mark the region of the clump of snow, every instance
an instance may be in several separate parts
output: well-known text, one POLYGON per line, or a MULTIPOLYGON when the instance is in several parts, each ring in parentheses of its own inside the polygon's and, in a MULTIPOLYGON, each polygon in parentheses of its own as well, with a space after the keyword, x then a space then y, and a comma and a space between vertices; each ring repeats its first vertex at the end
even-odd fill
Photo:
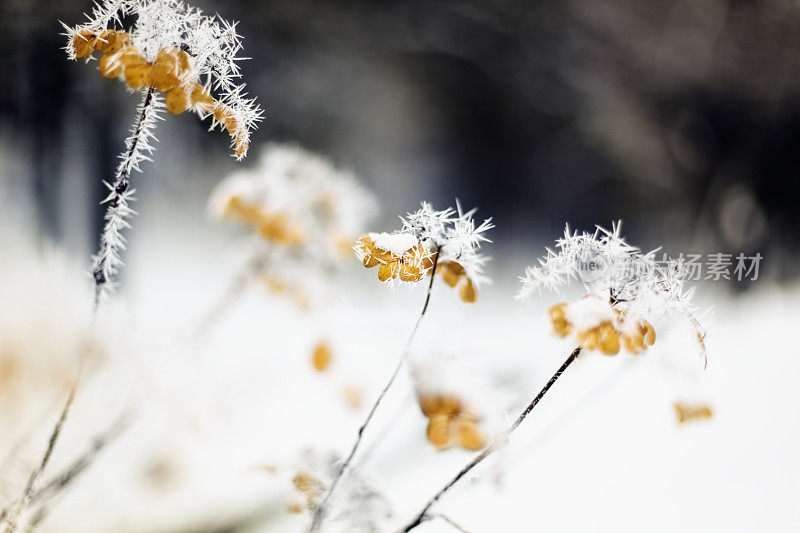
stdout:
POLYGON ((377 248, 391 253, 397 256, 402 256, 407 251, 413 247, 418 243, 417 239, 413 234, 407 233, 371 233, 368 235, 377 248))
POLYGON ((567 305, 564 310, 566 320, 570 323, 579 331, 585 331, 593 328, 605 322, 614 322, 615 318, 615 314, 609 302, 597 297, 589 296, 567 305))

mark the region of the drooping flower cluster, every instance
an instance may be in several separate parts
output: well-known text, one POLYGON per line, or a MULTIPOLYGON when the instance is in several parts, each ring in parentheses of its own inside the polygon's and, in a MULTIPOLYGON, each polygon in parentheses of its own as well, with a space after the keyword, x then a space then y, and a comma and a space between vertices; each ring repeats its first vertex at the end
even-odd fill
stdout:
POLYGON ((550 308, 549 313, 554 332, 563 338, 573 333, 579 345, 588 350, 598 350, 607 355, 617 355, 621 346, 630 353, 639 354, 655 343, 655 329, 646 319, 631 320, 626 317, 627 311, 620 305, 609 305, 608 301, 592 295, 588 295, 576 302, 556 304, 550 308))
POLYGON ((328 262, 337 262, 343 259, 350 243, 376 211, 376 200, 360 183, 352 172, 338 169, 327 159, 293 145, 271 144, 265 150, 255 168, 238 171, 220 183, 213 192, 210 201, 210 210, 218 219, 235 221, 252 227, 261 238, 277 246, 299 249, 309 256, 328 262))
POLYGON ((264 114, 254 100, 247 97, 237 62, 243 58, 237 57, 242 48, 241 38, 236 31, 236 25, 215 16, 204 15, 201 11, 176 0, 100 0, 85 23, 72 27, 65 26, 68 43, 66 49, 70 59, 90 59, 96 51, 100 53, 99 69, 104 78, 122 78, 132 90, 153 89, 164 93, 168 110, 176 115, 190 108, 202 118, 212 117, 212 128, 219 126, 230 134, 235 155, 238 160, 247 154, 251 133, 264 114), (128 30, 121 26, 130 17, 136 18, 128 30))
POLYGON ((539 266, 526 268, 519 297, 525 297, 542 288, 554 290, 575 279, 582 283, 588 294, 583 300, 570 304, 560 304, 550 309, 550 316, 556 333, 563 336, 573 333, 581 346, 611 354, 619 352, 620 342, 625 349, 633 353, 640 353, 655 342, 655 331, 651 323, 665 312, 686 321, 694 331, 702 357, 706 357, 705 332, 696 317, 697 311, 692 303, 693 289, 684 290, 686 274, 683 262, 666 258, 657 260, 655 251, 645 253, 625 242, 620 235, 621 225, 616 223, 610 231, 598 226, 594 233, 572 233, 567 226, 564 237, 556 242, 557 251, 549 249, 547 256, 539 260, 539 266))
POLYGON ((481 242, 492 242, 483 234, 494 226, 490 219, 486 219, 476 229, 473 217, 476 209, 464 213, 458 203, 456 209, 450 208, 440 211, 434 210, 430 203, 423 202, 420 209, 401 218, 402 228, 392 233, 370 233, 362 236, 353 246, 356 255, 366 268, 378 267, 378 279, 384 281, 417 282, 432 274, 434 267, 450 287, 457 287, 462 300, 469 303, 476 302, 479 284, 488 281, 483 274, 483 267, 488 259, 480 253, 481 242))
POLYGON ((314 298, 326 292, 327 280, 331 272, 348 256, 350 244, 376 212, 377 203, 372 194, 363 187, 354 173, 336 168, 329 160, 293 145, 271 144, 266 149, 254 168, 238 171, 221 182, 212 193, 209 203, 211 215, 221 220, 236 222, 252 229, 258 246, 269 259, 260 276, 269 290, 289 295, 303 307, 308 307, 314 298))

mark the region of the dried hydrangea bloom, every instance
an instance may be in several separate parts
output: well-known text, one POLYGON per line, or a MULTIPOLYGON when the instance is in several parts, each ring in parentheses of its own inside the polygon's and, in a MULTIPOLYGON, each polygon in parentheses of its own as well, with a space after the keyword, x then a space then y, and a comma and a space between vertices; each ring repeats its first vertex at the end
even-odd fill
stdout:
POLYGON ((86 22, 73 27, 65 26, 68 43, 66 49, 70 59, 90 59, 99 53, 99 71, 105 78, 120 78, 133 90, 154 90, 164 94, 167 110, 176 115, 190 109, 203 118, 212 116, 212 126, 227 130, 231 138, 235 156, 240 159, 246 155, 250 141, 250 133, 261 119, 262 112, 253 99, 247 98, 237 62, 243 58, 237 57, 242 48, 241 39, 236 30, 236 26, 216 16, 205 15, 199 10, 176 0, 104 0, 97 4, 86 22), (134 20, 127 30, 122 24, 130 18, 134 20))
POLYGON ((255 167, 237 172, 221 182, 213 192, 209 203, 212 214, 219 219, 234 221, 249 226, 263 239, 278 246, 296 249, 308 257, 335 264, 344 258, 344 251, 376 211, 376 199, 360 184, 353 172, 337 169, 329 160, 295 146, 272 144, 266 149, 255 167))
POLYGON ((557 251, 548 249, 548 255, 538 260, 540 265, 527 268, 522 281, 523 287, 518 296, 525 297, 542 288, 557 289, 573 279, 579 280, 588 292, 587 298, 579 302, 555 306, 550 313, 555 332, 563 336, 574 333, 583 347, 615 354, 617 338, 627 351, 638 354, 655 342, 655 331, 651 323, 665 313, 687 322, 694 332, 702 355, 706 360, 705 332, 696 317, 697 311, 692 303, 693 289, 684 290, 686 272, 681 261, 656 259, 655 251, 644 253, 624 241, 620 234, 621 224, 615 224, 610 231, 598 226, 594 233, 572 233, 567 226, 564 237, 556 242, 557 251))
POLYGON ((479 284, 489 280, 482 274, 487 258, 480 253, 481 242, 492 242, 483 234, 494 226, 488 218, 476 228, 473 217, 475 209, 463 213, 460 206, 436 212, 429 203, 422 203, 421 209, 401 217, 402 228, 392 233, 370 233, 362 236, 353 246, 356 255, 366 268, 378 267, 378 277, 380 281, 415 283, 433 274, 434 269, 448 285, 457 289, 462 300, 469 303, 476 302, 479 284))

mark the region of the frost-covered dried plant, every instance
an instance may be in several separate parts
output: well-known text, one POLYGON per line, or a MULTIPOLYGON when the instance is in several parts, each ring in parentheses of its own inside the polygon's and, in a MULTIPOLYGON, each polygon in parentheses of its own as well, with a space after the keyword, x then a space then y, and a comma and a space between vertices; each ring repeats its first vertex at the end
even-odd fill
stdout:
MULTIPOLYGON (((333 514, 325 531, 348 533, 353 531, 378 533, 385 530, 393 514, 389 502, 377 485, 359 472, 354 472, 342 486, 342 490, 337 495, 336 507, 341 510, 333 514)), ((321 497, 336 474, 341 457, 334 453, 323 454, 313 449, 305 449, 293 472, 291 482, 295 491, 287 506, 288 512, 295 513, 313 512, 322 504, 321 497)))
POLYGON ((91 58, 94 51, 101 54, 99 68, 102 75, 108 78, 122 78, 133 90, 154 89, 164 93, 168 110, 176 115, 190 108, 202 118, 212 116, 212 128, 218 126, 229 131, 236 157, 240 159, 247 154, 250 133, 261 118, 262 112, 253 99, 247 97, 237 62, 245 58, 238 56, 242 49, 241 37, 237 34, 236 23, 230 23, 216 15, 209 16, 179 0, 104 0, 95 6, 87 21, 74 27, 65 26, 68 43, 66 49, 70 59, 91 58), (136 19, 126 32, 122 25, 129 16, 136 19))
POLYGON ((246 93, 237 62, 242 45, 235 25, 215 16, 210 16, 177 0, 103 0, 96 4, 87 21, 73 27, 65 26, 69 59, 92 59, 95 52, 100 52, 99 71, 106 78, 122 78, 132 90, 144 93, 114 179, 106 183, 110 191, 105 201, 108 205, 99 252, 93 257, 93 274, 97 289, 97 302, 107 291, 122 264, 119 252, 125 248, 125 240, 120 231, 129 227, 128 219, 135 213, 130 207, 134 192, 129 186, 132 170, 140 171, 140 163, 151 159, 158 111, 164 107, 160 93, 164 93, 166 108, 175 115, 189 108, 203 118, 212 116, 211 128, 218 126, 230 134, 236 159, 244 158, 249 146, 250 134, 262 117, 262 111, 246 93), (132 25, 126 29, 122 24, 130 20, 132 25))
POLYGON ((459 203, 455 209, 451 208, 440 211, 435 210, 429 203, 423 202, 420 209, 401 218, 402 228, 392 233, 370 233, 362 236, 354 245, 356 255, 366 268, 378 267, 378 278, 382 281, 415 283, 432 274, 435 269, 449 286, 458 288, 460 297, 465 302, 475 302, 479 285, 489 280, 483 275, 484 265, 488 259, 480 253, 481 243, 490 242, 484 233, 494 227, 490 219, 486 219, 477 228, 473 218, 476 208, 464 213, 459 203))
POLYGON ((376 212, 377 201, 352 172, 338 168, 329 160, 294 145, 270 144, 264 151, 255 167, 235 172, 220 183, 212 193, 209 202, 209 210, 216 219, 239 223, 249 230, 250 241, 246 244, 250 258, 230 285, 220 301, 215 305, 204 320, 202 329, 206 330, 239 296, 252 280, 260 277, 269 290, 291 296, 303 308, 331 294, 329 278, 349 255, 349 245, 376 212))
MULTIPOLYGON (((504 437, 508 437, 526 418, 564 372, 584 350, 599 350, 608 355, 619 353, 621 343, 628 352, 640 353, 655 342, 655 331, 650 321, 668 312, 688 322, 696 334, 702 354, 705 358, 705 333, 695 317, 696 310, 691 303, 692 290, 684 290, 684 269, 679 261, 656 261, 655 252, 645 253, 625 242, 620 235, 621 224, 617 224, 609 231, 599 227, 595 233, 571 233, 567 227, 564 237, 557 242, 558 251, 548 250, 548 256, 539 260, 539 266, 527 269, 519 297, 524 297, 541 288, 557 289, 574 278, 582 281, 588 293, 582 300, 569 304, 558 304, 550 309, 550 319, 557 334, 564 336, 574 333, 578 344, 551 378, 506 431, 504 437)), ((405 533, 412 530, 433 517, 429 509, 474 468, 495 451, 496 446, 490 444, 428 500, 421 510, 404 528, 405 533)))
MULTIPOLYGON (((409 355, 409 348, 427 311, 435 277, 434 273, 439 272, 450 286, 459 286, 460 298, 466 302, 476 302, 478 283, 488 281, 483 275, 483 269, 486 259, 480 252, 481 243, 490 242, 484 233, 494 227, 489 218, 476 228, 473 218, 476 208, 465 213, 457 202, 457 209, 450 208, 440 211, 434 210, 430 203, 422 203, 421 209, 401 217, 402 227, 393 233, 371 233, 362 236, 353 246, 356 255, 366 268, 380 265, 378 274, 379 280, 392 282, 396 279, 408 283, 416 283, 430 275, 425 301, 400 358, 388 380, 379 394, 361 426, 348 456, 341 464, 324 500, 315 513, 309 532, 316 531, 321 525, 327 511, 328 501, 333 495, 337 485, 352 461, 361 443, 365 431, 386 394, 391 387, 409 355)), ((476 444, 477 438, 468 440, 470 444, 476 444)))
POLYGON ((377 203, 373 195, 364 188, 354 173, 339 168, 325 158, 294 145, 270 144, 254 168, 239 171, 222 181, 213 192, 210 201, 210 211, 218 219, 235 221, 251 227, 258 236, 276 246, 291 248, 311 260, 332 265, 342 262, 349 244, 376 213, 377 203))
POLYGON ((695 334, 702 357, 706 360, 705 331, 697 318, 697 308, 692 302, 694 288, 685 289, 686 272, 682 261, 656 257, 657 250, 646 253, 626 242, 620 235, 621 224, 617 223, 610 231, 598 226, 594 233, 571 232, 568 226, 563 237, 556 242, 557 251, 548 249, 548 254, 539 260, 539 265, 526 270, 519 297, 523 298, 543 288, 554 290, 569 283, 571 279, 580 280, 587 292, 587 296, 577 302, 557 304, 550 309, 550 316, 555 332, 563 337, 573 333, 582 347, 589 349, 598 349, 609 355, 617 353, 621 345, 630 353, 640 353, 655 342, 655 331, 651 323, 666 314, 686 322, 695 334))

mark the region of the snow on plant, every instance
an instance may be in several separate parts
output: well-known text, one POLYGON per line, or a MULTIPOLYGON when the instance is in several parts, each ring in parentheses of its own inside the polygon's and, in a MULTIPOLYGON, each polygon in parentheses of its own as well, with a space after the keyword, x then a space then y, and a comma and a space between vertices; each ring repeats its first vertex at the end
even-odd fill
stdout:
POLYGON ((656 341, 655 330, 651 323, 666 313, 687 322, 694 332, 702 355, 706 360, 705 332, 697 318, 697 311, 692 302, 693 289, 684 289, 686 273, 682 262, 665 258, 658 260, 655 251, 644 253, 638 248, 630 245, 620 236, 621 224, 615 224, 610 231, 598 226, 594 233, 572 233, 567 226, 564 236, 556 244, 558 251, 548 250, 548 254, 539 260, 539 266, 526 268, 519 297, 523 298, 543 288, 557 289, 573 279, 580 280, 588 294, 577 302, 557 304, 550 308, 549 314, 555 333, 563 337, 573 334, 579 345, 586 349, 598 350, 609 356, 618 353, 621 346, 630 353, 641 353, 656 341))
POLYGON ((113 181, 106 183, 110 192, 105 201, 108 205, 99 252, 94 256, 92 271, 97 289, 96 298, 98 302, 111 286, 111 281, 122 265, 120 253, 126 246, 121 231, 129 227, 128 219, 135 213, 130 207, 134 192, 130 187, 131 172, 140 170, 140 163, 151 159, 158 111, 165 107, 171 114, 179 114, 190 108, 202 118, 212 117, 211 128, 218 126, 230 134, 235 157, 240 160, 247 154, 251 132, 262 118, 262 112, 254 99, 248 98, 237 63, 242 46, 235 24, 227 22, 217 16, 210 16, 177 0, 103 0, 96 4, 87 21, 73 27, 65 26, 69 59, 92 59, 95 52, 100 54, 99 71, 105 78, 120 78, 133 90, 144 94, 113 181), (130 18, 134 20, 126 30, 122 24, 130 18))
POLYGON ((426 439, 440 451, 455 446, 474 451, 482 449, 485 444, 485 438, 480 427, 480 416, 463 393, 465 377, 454 368, 450 361, 432 360, 413 361, 411 374, 414 382, 417 401, 423 415, 427 418, 426 439))
MULTIPOLYGON (((483 275, 483 266, 487 260, 480 252, 481 243, 491 241, 483 234, 494 226, 489 218, 476 228, 473 218, 476 208, 465 213, 458 202, 456 207, 437 211, 428 202, 423 202, 420 209, 401 218, 402 228, 392 233, 370 233, 362 236, 353 246, 354 253, 367 269, 379 265, 378 277, 381 281, 415 283, 430 275, 430 280, 423 307, 412 330, 403 352, 390 376, 359 429, 355 440, 347 457, 341 464, 325 497, 315 511, 309 532, 319 530, 328 510, 328 505, 337 485, 352 461, 361 443, 366 429, 409 355, 409 348, 428 309, 436 272, 446 272, 441 275, 450 286, 459 286, 459 293, 462 301, 471 303, 476 302, 478 283, 489 281, 483 275)), ((468 444, 474 444, 477 439, 471 439, 468 444)))
POLYGON ((364 188, 352 172, 337 168, 329 160, 293 145, 272 144, 267 148, 254 168, 237 172, 221 182, 212 194, 210 201, 210 210, 215 217, 244 224, 252 228, 258 236, 276 246, 292 248, 313 260, 333 264, 343 262, 348 246, 377 211, 377 203, 373 195, 364 188))
POLYGON ((330 160, 293 145, 271 143, 264 151, 255 167, 235 172, 218 184, 209 199, 209 212, 218 220, 238 223, 250 230, 253 251, 246 265, 231 283, 222 299, 211 310, 200 326, 205 331, 253 280, 260 277, 269 290, 292 297, 302 308, 309 308, 314 301, 332 293, 329 281, 332 273, 349 255, 349 245, 376 212, 377 201, 352 172, 337 168, 330 160))
POLYGON ((378 278, 382 281, 418 282, 436 271, 450 287, 458 287, 459 295, 464 302, 472 303, 476 301, 479 284, 488 281, 482 272, 487 258, 480 253, 481 242, 490 242, 483 233, 494 227, 490 219, 486 219, 476 229, 473 217, 476 209, 464 213, 458 203, 456 209, 450 208, 437 212, 428 202, 423 202, 420 209, 401 218, 402 228, 392 233, 370 233, 362 236, 353 247, 356 255, 366 268, 378 267, 378 278))
POLYGON ((696 317, 696 310, 691 303, 692 289, 684 290, 684 268, 679 261, 656 261, 655 252, 645 253, 625 242, 620 234, 621 224, 615 224, 610 232, 598 226, 594 233, 571 233, 568 227, 563 238, 557 241, 558 252, 548 249, 547 256, 539 260, 538 266, 526 269, 519 297, 523 298, 542 288, 557 289, 573 279, 580 279, 589 294, 577 302, 557 304, 550 309, 550 319, 556 333, 562 336, 574 334, 577 345, 561 366, 499 439, 485 448, 429 499, 419 512, 401 531, 407 532, 434 518, 431 509, 443 496, 475 467, 492 454, 527 417, 560 377, 584 350, 598 350, 608 355, 619 353, 621 343, 628 352, 640 353, 655 342, 655 330, 649 321, 667 313, 688 322, 696 334, 701 353, 705 359, 705 333, 696 317))

